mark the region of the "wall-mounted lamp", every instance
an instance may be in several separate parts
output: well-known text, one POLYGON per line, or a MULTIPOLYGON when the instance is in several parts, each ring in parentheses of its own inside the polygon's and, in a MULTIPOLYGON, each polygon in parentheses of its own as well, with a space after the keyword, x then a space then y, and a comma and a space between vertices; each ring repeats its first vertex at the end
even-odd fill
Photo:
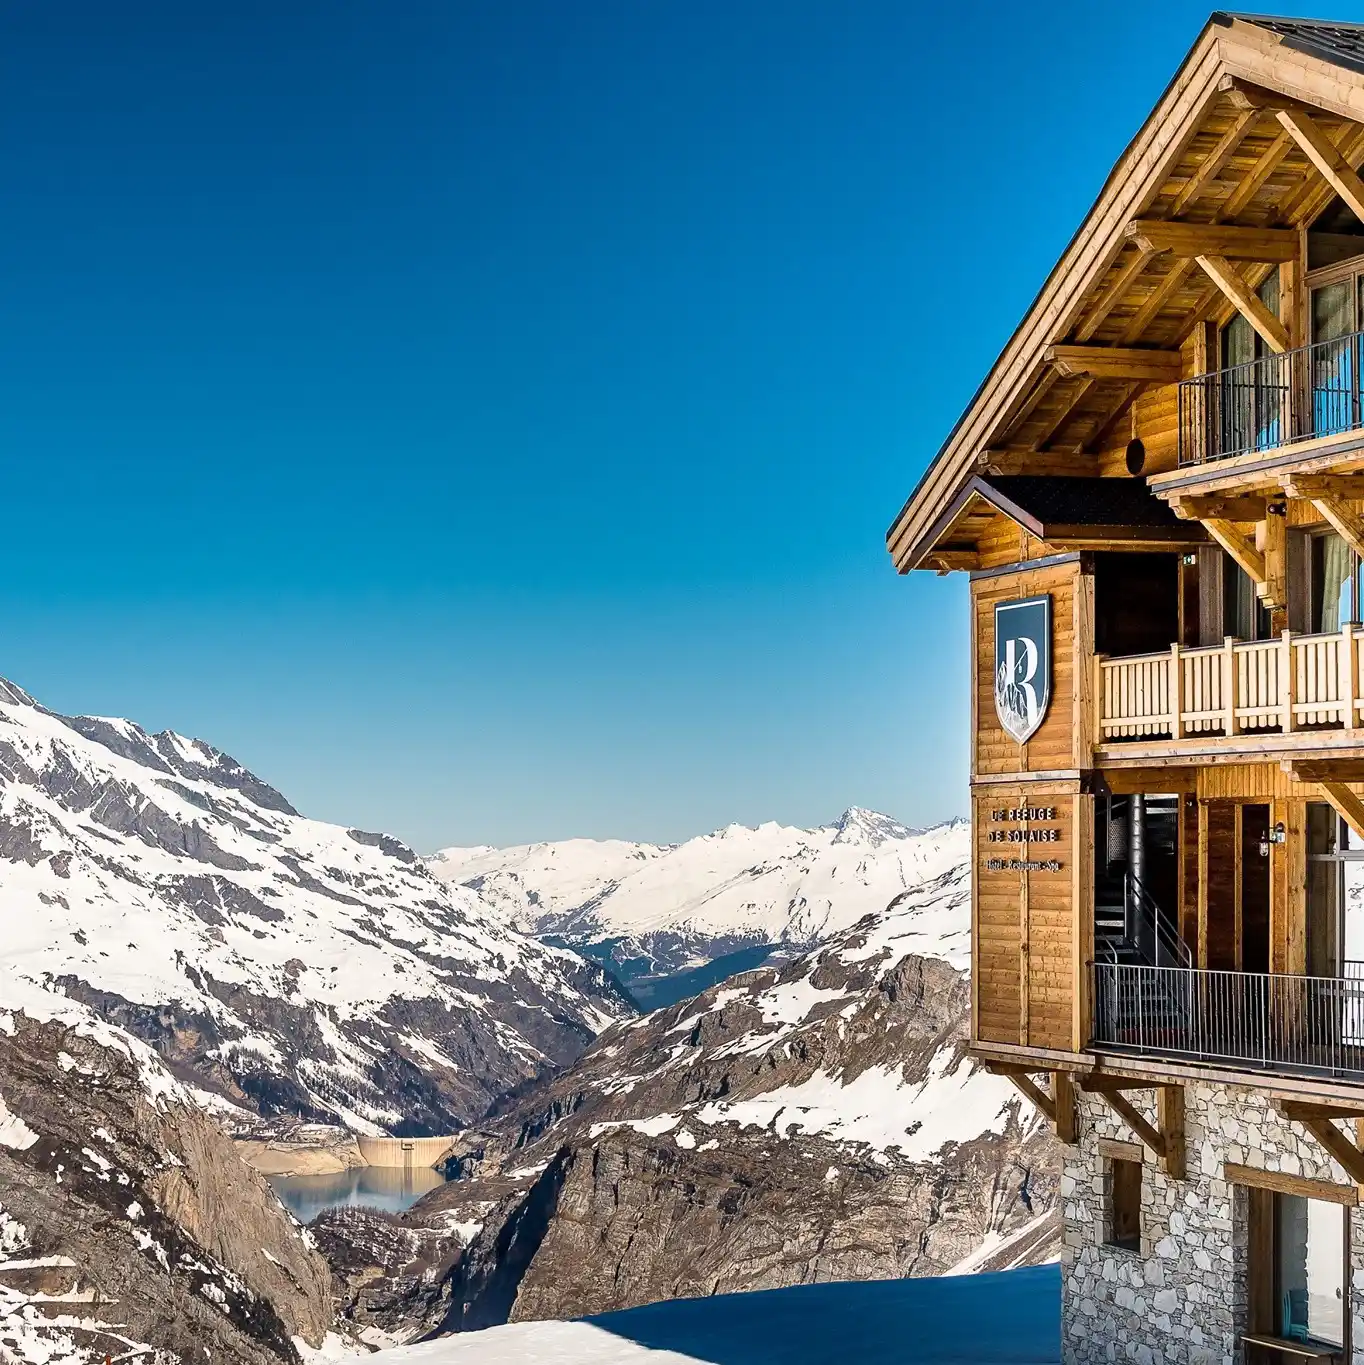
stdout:
POLYGON ((1286 830, 1283 822, 1277 822, 1267 833, 1266 837, 1259 842, 1259 852, 1261 857, 1268 857, 1271 845, 1283 845, 1286 841, 1286 830))
POLYGON ((1287 513, 1287 505, 1286 501, 1272 501, 1267 504, 1266 510, 1268 515, 1286 517, 1287 513))

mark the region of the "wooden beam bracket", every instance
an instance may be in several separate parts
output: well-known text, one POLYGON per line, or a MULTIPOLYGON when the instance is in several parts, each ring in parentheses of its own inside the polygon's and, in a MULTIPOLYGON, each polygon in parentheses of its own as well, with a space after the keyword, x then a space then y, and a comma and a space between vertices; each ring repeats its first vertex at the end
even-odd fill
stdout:
POLYGON ((1342 199, 1360 221, 1364 223, 1364 183, 1347 162, 1341 152, 1311 116, 1299 109, 1280 109, 1275 116, 1331 187, 1342 199))
POLYGON ((1196 258, 1198 264, 1208 277, 1245 318, 1273 351, 1282 355, 1290 349, 1289 335, 1282 322, 1270 311, 1225 256, 1213 254, 1200 254, 1196 258))
POLYGON ((1168 1175, 1175 1179, 1184 1179, 1186 1173, 1185 1152, 1184 1093, 1182 1085, 1124 1084, 1120 1086, 1090 1084, 1095 1078, 1087 1078, 1082 1083, 1084 1089, 1100 1096, 1147 1148, 1156 1155, 1168 1175), (1132 1105, 1123 1092, 1135 1088, 1157 1089, 1157 1125, 1153 1125, 1132 1105))

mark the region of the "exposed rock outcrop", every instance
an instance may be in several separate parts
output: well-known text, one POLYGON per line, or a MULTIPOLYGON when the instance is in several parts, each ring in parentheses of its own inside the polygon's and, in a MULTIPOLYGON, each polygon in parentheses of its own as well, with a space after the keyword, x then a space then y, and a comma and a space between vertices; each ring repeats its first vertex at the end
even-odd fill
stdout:
POLYGON ((220 1360, 256 1365, 299 1360, 294 1338, 318 1345, 331 1321, 329 1269, 257 1174, 238 1161, 229 1139, 151 1057, 125 1045, 111 1030, 101 1042, 85 1027, 0 1013, 0 1286, 0 1357, 98 1362, 135 1353, 161 1363, 220 1360))

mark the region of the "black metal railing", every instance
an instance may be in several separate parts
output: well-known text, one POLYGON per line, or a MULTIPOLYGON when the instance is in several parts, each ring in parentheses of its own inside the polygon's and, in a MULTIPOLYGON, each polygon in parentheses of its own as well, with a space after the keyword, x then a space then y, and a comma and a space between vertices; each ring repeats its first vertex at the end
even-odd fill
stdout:
POLYGON ((1268 354, 1250 362, 1183 381, 1178 385, 1179 464, 1195 464, 1279 447, 1364 427, 1364 407, 1361 402, 1361 365, 1364 361, 1364 332, 1278 354, 1268 354))
POLYGON ((1173 916, 1164 910, 1135 874, 1128 870, 1124 877, 1124 916, 1126 937, 1146 962, 1157 966, 1188 967, 1192 964, 1191 952, 1180 936, 1173 916))
POLYGON ((1308 1074, 1364 1076, 1364 979, 1357 963, 1347 963, 1341 977, 1300 976, 1098 962, 1093 965, 1093 1045, 1147 1054, 1166 1055, 1260 1069, 1308 1074))

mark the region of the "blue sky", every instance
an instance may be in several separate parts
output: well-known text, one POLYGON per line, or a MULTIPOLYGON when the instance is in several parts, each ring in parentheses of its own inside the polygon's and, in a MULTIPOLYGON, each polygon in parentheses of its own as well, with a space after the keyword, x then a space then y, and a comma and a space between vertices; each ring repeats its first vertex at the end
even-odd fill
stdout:
POLYGON ((589 835, 673 840, 732 821, 818 824, 859 803, 923 824, 965 810, 966 628, 963 578, 896 577, 882 535, 1207 17, 1192 3, 916 6, 901 0, 525 0, 490 2, 7 0, 0 7, 0 418, 5 572, 0 578, 0 671, 60 710, 114 714, 208 738, 275 783, 310 815, 397 832, 420 847, 589 835))

